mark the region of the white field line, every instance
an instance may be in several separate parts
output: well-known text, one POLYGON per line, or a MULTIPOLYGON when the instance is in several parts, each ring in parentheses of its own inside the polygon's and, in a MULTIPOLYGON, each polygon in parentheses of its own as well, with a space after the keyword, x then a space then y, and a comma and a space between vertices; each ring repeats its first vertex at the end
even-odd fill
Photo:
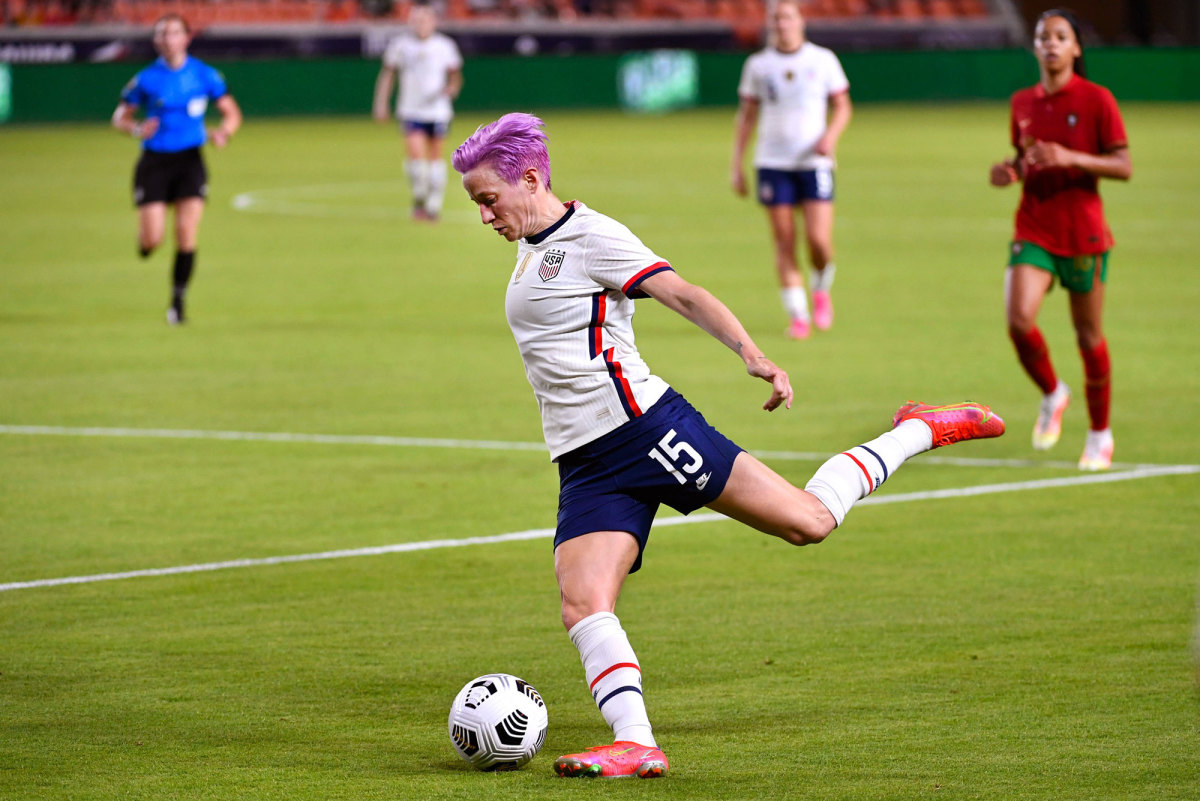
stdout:
MULTIPOLYGON (((375 446, 547 452, 544 443, 534 442, 405 437, 374 435, 338 435, 289 432, 260 432, 175 429, 154 429, 111 427, 73 427, 30 425, 0 425, 0 435, 63 436, 129 438, 150 438, 328 444, 369 445, 375 446)), ((1074 469, 1078 466, 1074 462, 1019 459, 996 459, 953 457, 928 454, 920 457, 920 464, 971 467, 999 467, 1074 469)), ((755 457, 785 461, 825 461, 832 453, 748 449, 755 457)), ((1119 470, 1181 467, 1177 465, 1114 463, 1113 468, 1119 470)))
MULTIPOLYGON (((425 541, 314 553, 196 564, 171 567, 18 582, 0 583, 0 592, 64 585, 203 572, 227 569, 275 565, 298 562, 326 560, 547 538, 553 537, 554 529, 534 529, 497 535, 425 541)), ((1099 473, 1059 478, 955 488, 869 497, 860 501, 858 505, 872 505, 964 497, 1133 480, 1158 476, 1200 473, 1200 465, 1179 465, 1174 466, 1150 467, 1117 472, 1099 473)), ((686 517, 669 517, 654 521, 654 528, 710 522, 729 519, 719 513, 702 513, 686 517)))

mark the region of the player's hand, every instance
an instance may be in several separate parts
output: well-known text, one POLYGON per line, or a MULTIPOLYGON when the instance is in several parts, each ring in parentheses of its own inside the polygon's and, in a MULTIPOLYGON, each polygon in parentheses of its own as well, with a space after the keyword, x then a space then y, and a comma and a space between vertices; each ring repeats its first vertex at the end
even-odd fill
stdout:
POLYGON ((1026 163, 1032 166, 1064 168, 1074 166, 1073 161, 1074 152, 1058 143, 1052 142, 1035 141, 1026 151, 1024 156, 1026 163))
POLYGON ((731 185, 735 193, 739 196, 746 196, 747 192, 747 186, 743 170, 739 167, 734 167, 731 172, 731 185))
POLYGON ((225 128, 219 126, 212 130, 210 138, 214 146, 220 149, 225 147, 228 143, 230 139, 230 135, 225 128))
POLYGON ((993 164, 990 173, 990 184, 997 187, 1004 187, 1019 181, 1019 177, 1012 163, 1008 161, 993 164))
POLYGON ((136 127, 137 137, 144 141, 153 137, 157 131, 160 123, 159 118, 155 117, 149 117, 138 123, 136 127))
POLYGON ((773 390, 770 398, 763 406, 764 410, 772 411, 783 404, 787 410, 791 408, 794 393, 787 374, 764 356, 759 356, 747 362, 747 371, 751 376, 758 377, 772 384, 773 390))
POLYGON ((836 140, 827 134, 821 137, 814 146, 814 150, 818 155, 830 157, 834 155, 836 148, 836 140))
POLYGON ((386 109, 377 109, 379 108, 373 110, 372 115, 374 120, 379 123, 384 123, 388 121, 388 114, 386 109))

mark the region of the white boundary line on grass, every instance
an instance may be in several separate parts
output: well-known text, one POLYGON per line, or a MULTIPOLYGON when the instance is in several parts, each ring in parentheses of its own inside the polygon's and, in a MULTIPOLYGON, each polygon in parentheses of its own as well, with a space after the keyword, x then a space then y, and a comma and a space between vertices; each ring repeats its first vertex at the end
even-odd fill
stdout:
MULTIPOLYGON (((150 438, 328 444, 367 445, 375 446, 547 452, 544 443, 534 442, 405 437, 377 435, 340 435, 287 432, 257 432, 210 430, 129 428, 123 427, 74 427, 31 425, 0 425, 0 435, 107 437, 120 438, 150 438)), ((1076 463, 1061 461, 1041 461, 1025 459, 991 459, 922 455, 921 464, 972 467, 999 467, 1075 469, 1076 463)), ((834 453, 747 449, 758 458, 797 461, 824 461, 834 453)), ((1133 469, 1191 467, 1200 470, 1200 466, 1114 463, 1113 468, 1118 470, 1133 469)))
MULTIPOLYGON (((18 582, 0 583, 0 592, 16 590, 137 578, 204 572, 226 569, 265 566, 310 561, 326 560, 547 538, 553 537, 554 529, 534 529, 497 535, 404 543, 391 545, 252 559, 251 558, 171 567, 18 582)), ((1124 481, 1160 476, 1200 473, 1200 465, 1176 465, 1172 466, 1146 467, 1123 471, 1019 482, 1014 482, 868 497, 857 505, 872 505, 941 499, 1124 481)), ((654 528, 710 522, 729 519, 719 513, 703 513, 687 517, 671 517, 655 520, 654 528)))

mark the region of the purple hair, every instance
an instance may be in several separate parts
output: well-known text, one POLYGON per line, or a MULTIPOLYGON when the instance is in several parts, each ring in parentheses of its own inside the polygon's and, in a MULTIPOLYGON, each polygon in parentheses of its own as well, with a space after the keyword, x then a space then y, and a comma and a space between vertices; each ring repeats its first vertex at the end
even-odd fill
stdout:
POLYGON ((537 169, 547 189, 550 189, 550 163, 547 148, 548 138, 544 131, 544 122, 539 117, 524 113, 509 113, 491 123, 479 127, 453 154, 452 165, 461 175, 483 164, 490 165, 507 184, 516 185, 525 171, 531 167, 537 169))

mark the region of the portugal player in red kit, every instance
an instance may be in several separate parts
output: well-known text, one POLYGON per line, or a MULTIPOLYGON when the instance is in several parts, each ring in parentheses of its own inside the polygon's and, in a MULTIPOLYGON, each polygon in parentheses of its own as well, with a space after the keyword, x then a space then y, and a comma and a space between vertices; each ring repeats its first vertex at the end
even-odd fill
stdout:
POLYGON ((1045 341, 1036 324, 1037 312, 1056 279, 1068 290, 1072 318, 1084 366, 1090 426, 1079 468, 1098 471, 1112 466, 1113 439, 1109 423, 1111 366, 1102 326, 1103 293, 1112 235, 1105 221, 1097 184, 1100 177, 1129 180, 1132 168, 1123 121, 1112 93, 1085 79, 1078 23, 1070 13, 1056 8, 1041 15, 1035 29, 1034 49, 1040 68, 1039 84, 1016 92, 1011 99, 1011 137, 1017 156, 991 167, 991 183, 999 188, 1023 180, 1023 187, 1005 285, 1006 310, 1009 332, 1023 367, 1044 394, 1033 435, 1034 449, 1048 449, 1058 441, 1062 418, 1071 396, 1068 387, 1056 376, 1045 341))

